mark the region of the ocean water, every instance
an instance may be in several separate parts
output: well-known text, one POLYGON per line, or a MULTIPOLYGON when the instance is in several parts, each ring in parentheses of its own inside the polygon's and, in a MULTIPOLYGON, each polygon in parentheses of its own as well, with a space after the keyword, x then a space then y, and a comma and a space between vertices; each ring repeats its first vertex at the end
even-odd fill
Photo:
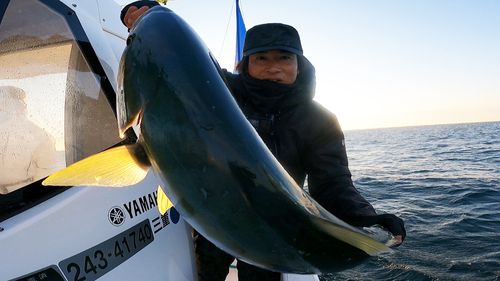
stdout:
POLYGON ((326 274, 320 277, 322 281, 339 280, 500 280, 500 122, 482 123, 349 131, 345 132, 346 143, 350 167, 356 187, 374 206, 379 213, 395 213, 405 221, 407 237, 403 244, 392 253, 374 258, 358 267, 336 274, 326 274))

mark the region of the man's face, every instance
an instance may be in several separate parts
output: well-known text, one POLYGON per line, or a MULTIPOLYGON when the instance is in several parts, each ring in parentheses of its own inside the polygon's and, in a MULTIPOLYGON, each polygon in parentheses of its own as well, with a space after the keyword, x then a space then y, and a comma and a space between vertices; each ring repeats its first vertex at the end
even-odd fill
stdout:
POLYGON ((274 81, 278 83, 287 84, 293 84, 297 78, 298 70, 298 64, 297 55, 287 51, 281 50, 269 50, 249 55, 248 73, 251 77, 262 80, 274 81))

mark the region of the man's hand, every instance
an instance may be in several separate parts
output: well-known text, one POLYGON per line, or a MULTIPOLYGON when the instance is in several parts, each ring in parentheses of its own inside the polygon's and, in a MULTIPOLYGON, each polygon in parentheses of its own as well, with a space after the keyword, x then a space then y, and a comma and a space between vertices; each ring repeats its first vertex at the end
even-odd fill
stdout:
POLYGON ((135 6, 131 6, 127 11, 124 17, 124 21, 125 25, 129 28, 132 28, 133 23, 136 21, 139 16, 140 16, 150 8, 148 6, 144 6, 140 8, 138 8, 135 6))
POLYGON ((123 24, 130 29, 133 25, 134 23, 137 19, 139 17, 150 8, 154 7, 159 5, 159 3, 155 1, 148 1, 140 0, 129 4, 125 6, 122 10, 120 14, 120 18, 123 24))
POLYGON ((384 215, 366 216, 358 216, 353 219, 349 221, 349 224, 359 227, 368 227, 377 224, 385 228, 390 231, 399 242, 394 243, 391 247, 395 247, 400 245, 406 237, 406 232, 403 220, 392 214, 382 214, 384 215))
POLYGON ((393 236, 399 241, 394 243, 390 246, 392 247, 396 247, 400 245, 403 241, 403 236, 401 235, 395 235, 397 236, 393 236))

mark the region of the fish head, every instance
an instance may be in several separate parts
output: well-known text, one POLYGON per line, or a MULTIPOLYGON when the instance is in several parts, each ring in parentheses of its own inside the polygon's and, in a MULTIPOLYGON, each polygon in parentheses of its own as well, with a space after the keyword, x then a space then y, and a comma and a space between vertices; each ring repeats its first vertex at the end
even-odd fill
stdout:
POLYGON ((118 126, 120 137, 123 137, 126 130, 133 125, 137 125, 140 124, 140 117, 146 102, 147 102, 146 98, 144 94, 145 93, 140 84, 134 83, 131 81, 135 73, 133 66, 137 63, 134 58, 134 57, 129 54, 133 51, 129 44, 134 41, 135 36, 132 33, 127 40, 127 46, 122 56, 120 63, 118 77, 118 84, 117 103, 116 101, 118 126))
POLYGON ((171 11, 162 7, 154 7, 145 12, 141 17, 137 19, 128 36, 125 48, 120 61, 118 76, 117 112, 118 126, 120 137, 130 127, 136 125, 140 125, 142 114, 147 106, 159 93, 159 87, 158 83, 159 79, 162 75, 162 68, 158 67, 158 63, 162 61, 164 56, 161 46, 167 39, 161 36, 156 32, 150 32, 147 30, 156 30, 159 26, 152 26, 152 23, 162 24, 163 14, 171 11), (155 21, 141 19, 156 17, 155 21))

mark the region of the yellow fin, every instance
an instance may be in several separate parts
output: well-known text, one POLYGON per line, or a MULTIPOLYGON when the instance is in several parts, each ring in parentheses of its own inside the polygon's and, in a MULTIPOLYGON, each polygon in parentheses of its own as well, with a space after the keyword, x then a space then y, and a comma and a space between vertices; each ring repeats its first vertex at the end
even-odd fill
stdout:
POLYGON ((118 146, 86 158, 71 165, 66 168, 55 173, 50 176, 42 182, 43 185, 62 186, 92 186, 121 187, 128 186, 136 184, 143 180, 146 176, 149 168, 144 165, 139 164, 133 154, 138 143, 134 145, 118 146))
POLYGON ((323 219, 315 216, 311 216, 312 220, 319 226, 336 238, 361 250, 372 256, 384 252, 393 252, 390 248, 383 244, 366 235, 362 234, 350 229, 345 227, 323 219))
POLYGON ((163 216, 167 211, 167 210, 174 206, 173 205, 172 202, 171 202, 163 191, 161 187, 162 186, 158 186, 157 193, 157 202, 158 210, 163 216))

